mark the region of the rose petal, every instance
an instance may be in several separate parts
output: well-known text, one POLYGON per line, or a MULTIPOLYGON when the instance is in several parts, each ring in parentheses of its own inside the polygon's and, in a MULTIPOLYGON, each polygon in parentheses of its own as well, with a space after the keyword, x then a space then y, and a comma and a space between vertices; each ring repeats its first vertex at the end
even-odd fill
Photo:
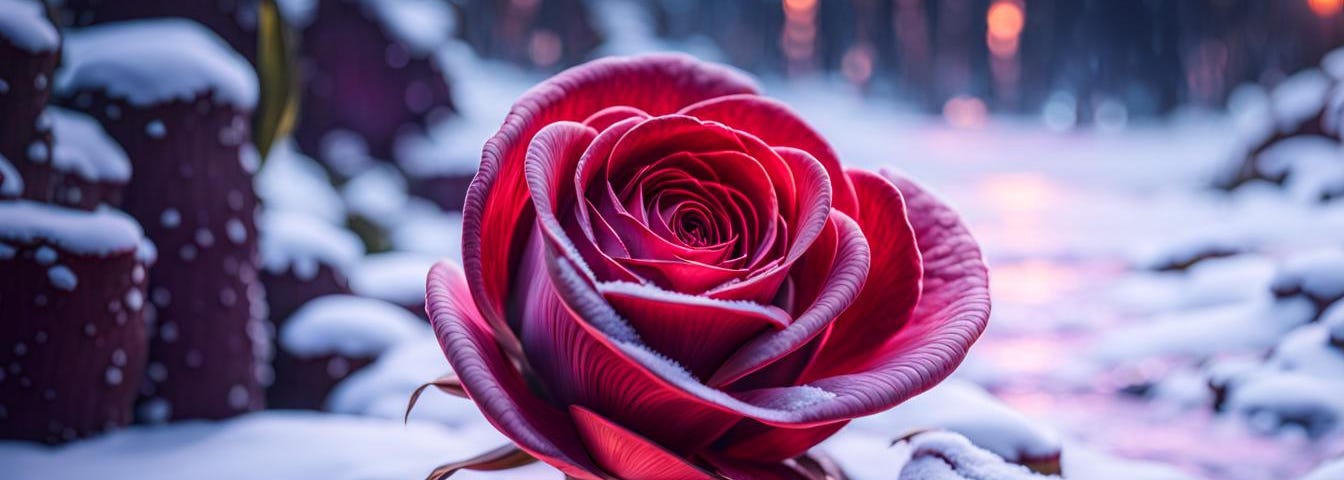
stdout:
POLYGON ((829 143, 788 106, 774 99, 753 95, 729 95, 706 100, 682 109, 679 113, 705 120, 717 121, 732 127, 752 134, 774 147, 794 147, 808 152, 824 165, 832 184, 834 208, 853 216, 859 211, 858 200, 836 154, 829 143))
POLYGON ((725 456, 757 462, 777 462, 792 458, 798 457, 848 424, 848 420, 806 428, 782 428, 766 425, 753 420, 746 420, 737 425, 723 436, 716 444, 716 451, 725 456))
POLYGON ((605 108, 591 115, 580 122, 600 132, 619 122, 631 118, 646 119, 651 116, 642 110, 634 107, 623 105, 618 105, 605 108))
POLYGON ((825 286, 815 302, 801 314, 786 329, 757 337, 737 352, 718 369, 707 384, 714 386, 723 386, 778 360, 801 347, 826 329, 850 304, 862 287, 869 272, 869 248, 857 224, 842 213, 834 211, 827 227, 837 230, 835 236, 825 235, 834 240, 835 256, 824 282, 825 286))
POLYGON ((849 175, 862 206, 857 221, 871 245, 883 246, 873 250, 870 272, 874 272, 854 302, 834 324, 830 335, 803 381, 852 371, 865 364, 890 337, 895 335, 909 320, 920 296, 923 268, 913 229, 908 221, 904 199, 893 184, 877 174, 861 170, 850 170, 849 175))
POLYGON ((705 378, 747 340, 770 328, 779 329, 785 328, 791 320, 785 312, 773 306, 762 306, 747 302, 724 302, 705 297, 665 291, 652 286, 624 282, 600 283, 597 288, 614 310, 627 320, 647 346, 677 362, 699 378, 705 378))
POLYGON ((713 480, 717 477, 636 433, 630 431, 593 411, 573 404, 570 408, 571 415, 585 445, 598 464, 618 478, 660 480, 702 479, 713 480))
POLYGON ((446 357, 454 369, 471 399, 476 403, 494 427, 530 454, 576 478, 599 479, 591 472, 598 471, 581 449, 575 448, 579 438, 565 419, 563 413, 533 395, 518 372, 495 341, 487 321, 480 316, 470 295, 464 275, 454 264, 444 261, 434 266, 427 278, 427 312, 446 357))
POLYGON ((515 265, 502 259, 517 258, 512 253, 521 248, 531 227, 530 204, 523 178, 524 155, 533 135, 544 126, 562 120, 580 121, 607 107, 625 105, 656 115, 669 113, 698 101, 730 94, 754 93, 757 89, 751 80, 732 70, 698 61, 686 55, 647 55, 638 57, 601 59, 572 68, 532 88, 515 104, 500 130, 485 145, 479 170, 469 187, 463 209, 463 259, 473 297, 485 319, 498 326, 506 325, 505 307, 515 265))

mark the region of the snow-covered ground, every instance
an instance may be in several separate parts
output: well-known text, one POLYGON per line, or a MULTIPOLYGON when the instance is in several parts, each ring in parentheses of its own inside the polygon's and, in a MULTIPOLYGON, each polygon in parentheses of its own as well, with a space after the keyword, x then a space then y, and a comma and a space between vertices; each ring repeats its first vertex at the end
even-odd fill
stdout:
MULTIPOLYGON (((968 471, 1005 473, 1003 478, 1037 478, 1010 463, 1057 460, 1065 477, 1088 480, 1292 479, 1318 468, 1310 480, 1340 479, 1341 463, 1326 464, 1344 451, 1344 348, 1328 349, 1329 338, 1344 340, 1344 304, 1322 313, 1311 299, 1336 288, 1334 272, 1302 273, 1344 247, 1344 201, 1318 205, 1256 185, 1229 195, 1207 187, 1239 147, 1236 121, 1214 113, 1188 113, 1163 122, 1131 122, 1120 130, 1054 132, 1036 118, 991 118, 976 128, 949 127, 941 118, 903 112, 886 101, 860 98, 846 86, 824 80, 763 80, 768 93, 791 104, 828 136, 848 166, 906 171, 961 210, 990 258, 995 309, 990 328, 952 380, 890 412, 855 422, 822 445, 856 480, 939 478, 946 468, 930 458, 966 463, 968 471), (1201 262, 1184 271, 1153 270, 1214 249, 1241 254, 1201 262), (965 436, 925 435, 892 447, 891 440, 928 428, 949 430, 965 436), (1219 400, 1209 383, 1226 384, 1226 398, 1219 400), (1284 293, 1289 283, 1306 293, 1284 293)), ((191 478, 381 479, 420 478, 438 464, 459 460, 505 443, 469 402, 428 390, 405 425, 401 418, 412 389, 450 370, 428 332, 388 347, 378 360, 341 381, 326 402, 329 412, 265 411, 223 421, 136 427, 59 447, 0 441, 0 478, 18 480, 104 478, 191 478)), ((347 259, 353 292, 415 309, 417 292, 432 258, 459 256, 460 217, 407 194, 406 182, 393 168, 368 170, 334 190, 318 164, 283 147, 257 178, 273 220, 296 214, 339 225, 348 213, 365 218, 389 237, 392 251, 347 259)), ((513 98, 541 77, 494 62, 480 61, 455 44, 440 55, 454 83, 463 115, 435 134, 451 148, 474 152, 502 118, 513 98)), ((462 472, 453 478, 558 479, 560 473, 536 464, 500 474, 462 472)), ((661 47, 641 30, 626 28, 613 53, 661 47)))

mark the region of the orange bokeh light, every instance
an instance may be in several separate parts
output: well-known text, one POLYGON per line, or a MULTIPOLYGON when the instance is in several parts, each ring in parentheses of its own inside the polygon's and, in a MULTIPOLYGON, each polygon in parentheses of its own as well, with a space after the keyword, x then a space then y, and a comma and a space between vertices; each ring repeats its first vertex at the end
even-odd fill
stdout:
MULTIPOLYGON (((992 4, 987 13, 987 21, 989 36, 1002 39, 1016 38, 1020 35, 1024 27, 1025 17, 1022 6, 1011 0, 999 0, 992 4)), ((1342 0, 1333 0, 1337 3, 1342 0)))
POLYGON ((987 24, 986 41, 991 51, 996 57, 1009 58, 1015 55, 1019 46, 1019 38, 1023 30, 1025 21, 1025 14, 1022 4, 1015 0, 997 0, 989 8, 986 18, 987 24))
POLYGON ((1344 0, 1307 0, 1308 7, 1317 15, 1321 17, 1329 17, 1340 13, 1344 4, 1344 0))

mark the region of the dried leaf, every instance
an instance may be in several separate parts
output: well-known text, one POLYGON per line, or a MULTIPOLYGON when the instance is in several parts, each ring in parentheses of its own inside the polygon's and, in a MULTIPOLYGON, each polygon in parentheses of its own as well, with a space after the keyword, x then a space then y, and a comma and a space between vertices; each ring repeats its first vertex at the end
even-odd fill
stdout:
POLYGON ((463 398, 467 398, 467 394, 460 381, 455 374, 449 373, 433 381, 424 384, 415 389, 409 399, 405 414, 403 420, 405 422, 409 420, 409 416, 419 398, 426 389, 432 386, 447 394, 463 398))
POLYGON ((428 475, 426 480, 441 480, 449 477, 461 470, 486 471, 496 471, 514 468, 533 463, 536 459, 514 445, 505 445, 463 461, 446 464, 439 466, 428 475))

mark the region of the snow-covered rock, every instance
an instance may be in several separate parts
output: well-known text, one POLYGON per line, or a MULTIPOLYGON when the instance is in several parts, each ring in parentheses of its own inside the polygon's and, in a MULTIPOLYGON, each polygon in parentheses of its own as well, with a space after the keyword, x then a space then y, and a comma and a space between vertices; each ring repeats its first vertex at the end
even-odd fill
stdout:
POLYGON ((42 52, 49 52, 58 48, 60 44, 60 36, 56 29, 47 19, 42 2, 30 0, 0 0, 0 10, 7 13, 0 17, 0 37, 17 47, 33 53, 42 52))
POLYGON ((358 237, 350 231, 313 217, 281 210, 264 212, 260 224, 262 265, 269 272, 276 274, 291 272, 301 280, 311 280, 317 275, 321 266, 326 266, 342 276, 347 276, 364 255, 364 246, 358 237))
POLYGON ((401 307, 376 299, 345 295, 330 295, 310 301, 301 308, 286 322, 279 335, 280 346, 287 352, 303 357, 337 354, 350 357, 375 357, 390 348, 403 342, 429 335, 428 325, 401 307))

